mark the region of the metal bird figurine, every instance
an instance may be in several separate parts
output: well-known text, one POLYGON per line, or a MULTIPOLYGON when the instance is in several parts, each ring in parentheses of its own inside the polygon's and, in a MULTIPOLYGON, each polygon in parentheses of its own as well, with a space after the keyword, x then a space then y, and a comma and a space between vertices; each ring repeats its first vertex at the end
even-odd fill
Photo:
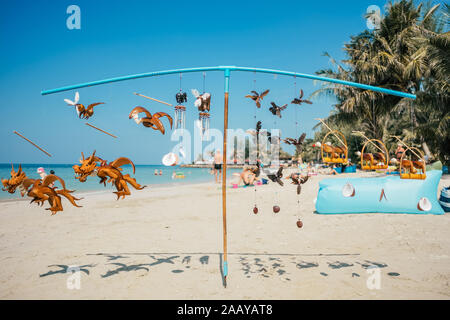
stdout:
POLYGON ((302 89, 300 90, 300 94, 299 98, 294 98, 294 100, 290 102, 293 104, 296 104, 301 105, 303 103, 312 104, 312 102, 308 100, 304 99, 302 99, 304 94, 302 89))
POLYGON ((306 133, 304 133, 297 139, 289 138, 283 139, 283 143, 284 142, 289 145, 293 145, 295 146, 298 153, 300 154, 302 151, 303 147, 303 143, 306 137, 306 133))
POLYGON ((307 182, 309 178, 309 176, 308 175, 304 177, 299 174, 294 173, 289 176, 290 180, 291 178, 291 183, 295 185, 297 185, 297 194, 299 195, 301 192, 301 184, 303 184, 307 182))
POLYGON ((269 108, 272 114, 278 116, 279 118, 283 117, 281 115, 281 111, 286 109, 287 108, 287 104, 284 105, 280 107, 278 106, 273 102, 271 102, 272 107, 269 108))
POLYGON ((282 186, 284 186, 284 184, 282 180, 281 179, 283 176, 282 172, 283 168, 284 167, 280 167, 276 173, 275 173, 263 168, 263 170, 264 172, 271 181, 276 182, 282 186))
POLYGON ((249 98, 255 101, 257 107, 260 108, 261 106, 261 105, 260 101, 268 94, 270 90, 268 89, 266 90, 260 94, 259 93, 255 91, 251 91, 252 94, 244 96, 247 98, 249 98))
POLYGON ((78 116, 81 120, 81 118, 86 120, 93 116, 94 113, 93 108, 98 105, 103 104, 105 103, 101 102, 95 103, 89 105, 86 107, 82 104, 78 103, 79 101, 79 94, 80 93, 76 92, 74 101, 72 101, 68 99, 64 99, 65 102, 70 106, 75 106, 78 116))

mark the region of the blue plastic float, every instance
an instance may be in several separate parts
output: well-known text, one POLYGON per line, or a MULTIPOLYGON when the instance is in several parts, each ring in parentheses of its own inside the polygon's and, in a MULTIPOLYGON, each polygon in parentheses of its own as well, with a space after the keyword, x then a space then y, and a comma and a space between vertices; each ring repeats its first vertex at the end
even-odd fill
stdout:
POLYGON ((393 175, 380 177, 366 178, 346 178, 324 179, 319 184, 319 190, 316 202, 316 211, 320 214, 373 213, 397 213, 420 214, 436 214, 438 215, 445 214, 437 199, 438 185, 443 172, 439 170, 427 171, 427 176, 425 180, 406 179, 402 179, 398 176, 393 175), (349 192, 350 189, 355 192, 349 192))

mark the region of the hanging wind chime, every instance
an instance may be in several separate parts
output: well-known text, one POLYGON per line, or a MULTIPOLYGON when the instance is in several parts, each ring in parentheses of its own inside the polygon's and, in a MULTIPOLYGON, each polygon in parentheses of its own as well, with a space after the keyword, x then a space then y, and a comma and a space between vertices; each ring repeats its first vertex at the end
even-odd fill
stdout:
MULTIPOLYGON (((297 185, 297 201, 298 219, 296 223, 298 228, 303 228, 303 223, 302 219, 300 202, 301 184, 304 184, 309 178, 309 173, 304 177, 299 173, 297 174, 293 173, 290 177, 293 184, 297 185)), ((298 166, 302 164, 302 157, 301 155, 303 147, 302 146, 306 136, 305 132, 297 139, 292 139, 288 138, 284 140, 286 143, 295 145, 297 154, 297 160, 298 166)), ((295 98, 291 103, 300 105, 302 102, 311 103, 310 101, 306 100, 302 100, 303 94, 303 89, 300 92, 300 98, 295 98)), ((297 112, 297 108, 295 108, 295 137, 299 136, 298 135, 298 127, 297 112)), ((294 75, 294 95, 298 94, 297 93, 296 78, 294 75)))
POLYGON ((209 110, 210 112, 211 94, 209 93, 205 93, 205 73, 203 73, 203 92, 200 96, 198 90, 194 89, 191 90, 192 94, 196 97, 194 104, 198 109, 199 113, 199 125, 203 139, 207 140, 209 135, 210 121, 210 115, 209 110))
POLYGON ((177 104, 175 107, 175 129, 185 129, 185 115, 186 107, 182 104, 187 102, 187 96, 186 92, 183 92, 182 89, 181 82, 182 74, 180 74, 180 91, 176 94, 176 98, 177 104))

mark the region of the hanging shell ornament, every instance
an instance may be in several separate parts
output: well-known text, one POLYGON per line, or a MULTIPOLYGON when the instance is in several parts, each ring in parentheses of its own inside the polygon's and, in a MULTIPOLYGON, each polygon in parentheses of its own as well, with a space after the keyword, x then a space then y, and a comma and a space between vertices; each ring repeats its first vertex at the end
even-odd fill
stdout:
POLYGON ((350 183, 346 183, 342 189, 342 195, 345 197, 354 197, 355 195, 355 188, 350 183))
POLYGON ((432 205, 430 201, 426 197, 422 197, 419 201, 417 206, 420 211, 430 211, 432 209, 432 205))

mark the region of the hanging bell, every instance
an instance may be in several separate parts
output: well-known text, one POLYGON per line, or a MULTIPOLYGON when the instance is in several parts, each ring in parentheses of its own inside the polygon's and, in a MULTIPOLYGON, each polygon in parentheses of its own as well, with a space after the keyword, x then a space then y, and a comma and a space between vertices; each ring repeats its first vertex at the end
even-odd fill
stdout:
POLYGON ((209 137, 210 119, 210 114, 207 112, 200 112, 199 114, 200 126, 202 137, 207 140, 209 137))
POLYGON ((186 107, 182 105, 178 105, 176 106, 175 107, 175 129, 185 129, 185 115, 186 107))
POLYGON ((181 89, 176 95, 176 100, 178 104, 175 108, 175 129, 185 129, 185 115, 186 107, 182 105, 183 103, 187 102, 187 96, 186 92, 181 92, 181 89))

